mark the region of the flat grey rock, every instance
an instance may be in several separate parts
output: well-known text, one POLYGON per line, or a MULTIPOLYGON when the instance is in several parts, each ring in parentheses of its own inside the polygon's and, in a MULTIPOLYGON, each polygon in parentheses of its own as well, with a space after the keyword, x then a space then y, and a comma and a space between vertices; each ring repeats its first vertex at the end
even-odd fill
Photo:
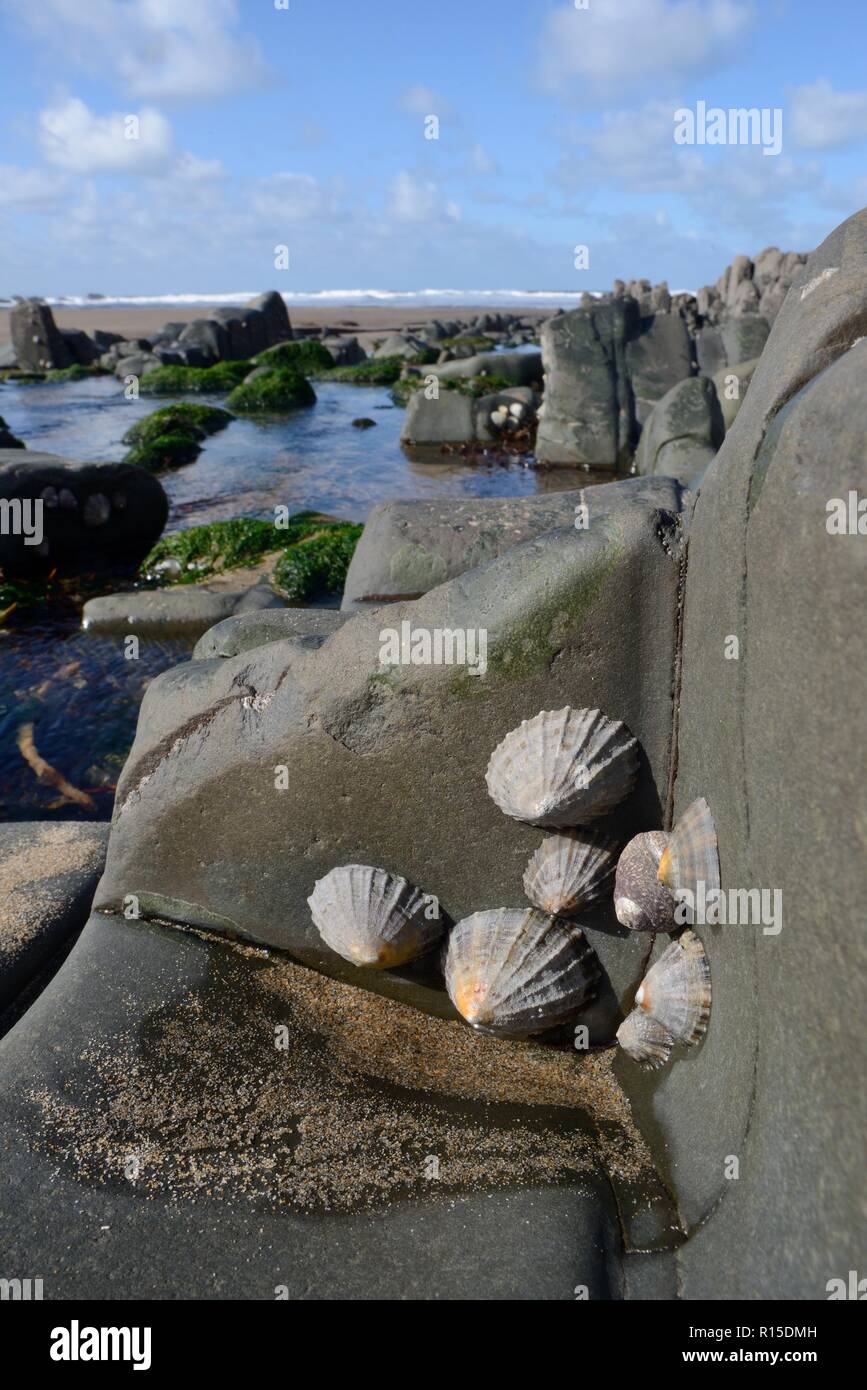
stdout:
MULTIPOLYGON (((227 949, 182 933, 95 916, 48 989, 0 1045, 0 1209, 7 1269, 42 1271, 45 1298, 464 1300, 574 1300, 582 1287, 592 1300, 620 1299, 625 1295, 619 1222, 610 1182, 595 1168, 558 1184, 497 1170, 474 1190, 452 1176, 446 1152, 438 1180, 420 1181, 428 1144, 440 1156, 442 1134, 469 1167, 509 1164, 508 1143, 517 1121, 544 1150, 551 1110, 479 1104, 401 1090, 398 1107, 384 1087, 353 1069, 347 1082, 326 1056, 275 1051, 273 1028, 293 1015, 255 985, 261 962, 227 961, 227 949), (388 1158, 376 1170, 394 1168, 395 1145, 406 1145, 404 1190, 393 1176, 371 1208, 325 1209, 316 1189, 338 1178, 316 1132, 330 1117, 298 1107, 299 1078, 312 1094, 336 1096, 336 1105, 364 1105, 394 1127, 388 1158), (307 1174, 307 1207, 282 1197, 276 1180, 287 1165, 286 1148, 307 1174), (482 1133, 488 1135, 487 1157, 476 1152, 482 1133), (196 1126, 204 1122, 207 1144, 196 1141, 196 1126), (421 1134, 421 1150, 407 1136, 421 1134)), ((352 1180, 352 1150, 337 1133, 327 1139, 347 1151, 341 1161, 352 1180)))
POLYGON ((83 629, 98 634, 126 634, 198 637, 219 622, 237 612, 282 609, 285 601, 266 585, 250 585, 245 589, 212 583, 180 586, 158 590, 140 590, 96 597, 84 603, 82 622, 83 629))
POLYGON ((316 639, 320 643, 341 626, 348 615, 337 610, 316 608, 310 609, 282 608, 237 614, 219 622, 200 637, 192 653, 192 660, 201 660, 233 657, 269 643, 295 637, 316 639))
POLYGON ((610 513, 619 506, 641 501, 675 515, 682 507, 681 489, 672 481, 660 479, 650 482, 636 478, 586 488, 520 498, 472 498, 442 501, 404 501, 383 503, 373 509, 352 559, 344 585, 343 610, 414 598, 478 565, 486 563, 516 545, 552 529, 580 525, 582 504, 587 508, 588 518, 610 513))

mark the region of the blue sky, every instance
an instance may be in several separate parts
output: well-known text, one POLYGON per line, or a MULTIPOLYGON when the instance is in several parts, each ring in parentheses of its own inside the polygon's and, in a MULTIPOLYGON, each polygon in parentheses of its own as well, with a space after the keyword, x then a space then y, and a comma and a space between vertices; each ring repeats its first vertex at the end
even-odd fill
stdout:
POLYGON ((859 0, 588 0, 587 9, 543 0, 439 0, 431 6, 387 0, 279 0, 0 0, 4 96, 0 133, 0 293, 138 294, 320 288, 600 289, 617 277, 667 278, 672 288, 693 288, 716 278, 735 253, 771 245, 807 251, 867 199, 867 7, 859 0), (673 141, 673 112, 701 100, 711 105, 782 108, 784 149, 776 158, 753 146, 679 147, 673 141), (274 246, 289 246, 289 270, 274 270, 274 246), (574 269, 575 245, 589 247, 590 269, 574 269), (439 117, 439 140, 423 138, 427 115, 439 117), (124 118, 139 119, 139 139, 124 139, 124 118))

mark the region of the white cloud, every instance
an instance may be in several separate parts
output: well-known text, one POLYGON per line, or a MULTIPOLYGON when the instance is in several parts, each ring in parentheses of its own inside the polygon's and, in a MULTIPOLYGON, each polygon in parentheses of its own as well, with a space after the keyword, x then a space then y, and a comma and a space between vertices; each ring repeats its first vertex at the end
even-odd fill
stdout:
POLYGON ((823 200, 833 197, 833 190, 814 161, 800 163, 785 155, 765 159, 760 146, 742 145, 708 148, 676 146, 673 139, 675 102, 653 101, 634 111, 609 112, 598 127, 581 129, 573 135, 573 148, 565 154, 551 176, 554 183, 572 193, 594 189, 601 199, 611 187, 632 197, 664 197, 671 212, 673 199, 679 199, 700 224, 717 230, 723 226, 747 237, 762 239, 762 227, 787 224, 801 195, 823 200))
POLYGON ((178 157, 172 169, 172 176, 184 181, 188 180, 197 184, 218 182, 227 178, 227 171, 219 159, 202 159, 188 152, 184 152, 178 157))
POLYGON ((43 110, 39 118, 39 141, 45 158, 52 164, 77 174, 154 174, 169 167, 175 156, 171 126, 157 110, 146 106, 137 112, 117 112, 102 117, 92 113, 80 99, 72 97, 59 105, 43 110))
POLYGON ((388 212, 397 222, 423 223, 442 220, 457 221, 460 217, 460 209, 456 203, 444 200, 438 185, 432 181, 419 178, 406 171, 400 171, 392 181, 389 192, 388 212))
POLYGON ((477 143, 471 148, 469 161, 471 172, 478 175, 483 176, 500 172, 498 162, 482 144, 477 143))
POLYGON ((615 3, 593 3, 584 11, 570 5, 552 11, 544 22, 540 39, 540 79, 546 90, 574 101, 589 104, 609 94, 623 100, 629 89, 653 79, 657 82, 719 66, 728 61, 753 21, 752 5, 738 0, 619 0, 615 3))
POLYGON ((252 190, 252 208, 257 217, 278 225, 321 219, 335 219, 339 212, 341 186, 335 182, 324 185, 310 175, 287 172, 280 172, 257 182, 252 190))
POLYGON ((828 79, 819 79, 815 83, 793 88, 790 93, 789 123, 795 145, 807 149, 824 149, 867 140, 867 91, 836 92, 828 79))
POLYGON ((0 166, 0 206, 26 211, 46 211, 64 204, 69 194, 69 183, 67 178, 54 172, 35 168, 26 169, 14 166, 0 166))
POLYGON ((235 0, 96 0, 41 0, 23 10, 17 6, 14 16, 44 42, 58 51, 66 64, 73 63, 110 79, 114 75, 123 89, 136 99, 161 102, 213 100, 272 80, 259 44, 253 37, 238 31, 239 8, 235 0))
POLYGON ((406 112, 423 117, 433 114, 441 117, 453 114, 453 109, 450 103, 436 90, 424 84, 419 83, 404 89, 400 97, 400 105, 406 112))

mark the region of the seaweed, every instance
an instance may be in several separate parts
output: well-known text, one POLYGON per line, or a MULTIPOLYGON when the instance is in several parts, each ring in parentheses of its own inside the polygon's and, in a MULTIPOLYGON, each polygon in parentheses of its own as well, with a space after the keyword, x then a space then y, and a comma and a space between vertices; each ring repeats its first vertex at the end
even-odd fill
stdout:
POLYGON ((275 581, 287 597, 304 597, 318 587, 330 593, 341 591, 349 561, 363 527, 312 511, 302 511, 289 518, 286 524, 252 518, 238 518, 190 528, 164 536, 154 547, 140 567, 143 576, 162 585, 193 583, 228 570, 253 566, 268 555, 283 551, 275 569, 275 581), (174 572, 157 570, 168 561, 175 561, 174 572))
POLYGON ((293 367, 282 367, 278 370, 267 371, 237 386, 228 397, 227 403, 233 410, 243 413, 280 413, 303 406, 312 405, 316 400, 315 392, 306 377, 293 367))
POLYGON ((232 391, 252 370, 254 364, 245 360, 220 362, 209 368, 197 368, 179 365, 162 366, 144 373, 140 378, 139 391, 146 395, 176 395, 200 392, 220 394, 232 391))

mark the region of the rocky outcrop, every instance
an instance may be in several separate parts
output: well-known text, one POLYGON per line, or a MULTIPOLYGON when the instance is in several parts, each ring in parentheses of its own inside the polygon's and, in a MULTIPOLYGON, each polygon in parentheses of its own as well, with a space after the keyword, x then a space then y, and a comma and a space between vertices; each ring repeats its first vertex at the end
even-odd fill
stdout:
POLYGON ((455 389, 443 389, 434 397, 429 396, 426 387, 410 393, 400 442, 410 446, 471 443, 492 444, 509 437, 510 432, 520 428, 526 429, 535 422, 538 397, 530 387, 516 387, 510 390, 478 396, 474 396, 455 389))
POLYGON ((619 298, 608 304, 596 305, 556 316, 542 325, 541 336, 545 388, 536 445, 537 456, 544 462, 587 464, 600 467, 625 466, 631 456, 635 432, 634 410, 625 358, 626 342, 640 331, 640 313, 635 299, 619 298))
POLYGON ((73 362, 83 366, 90 366, 97 362, 104 349, 91 337, 81 329, 65 329, 60 331, 73 362))
POLYGON ((656 403, 673 387, 691 376, 694 369, 694 354, 692 342, 684 320, 678 314, 658 313, 642 319, 639 333, 627 341, 625 352, 625 364, 630 384, 637 426, 642 426, 656 403))
POLYGON ((406 333, 394 333, 385 338, 377 347, 373 354, 373 358, 380 359, 396 356, 408 359, 415 357, 424 352, 427 345, 423 340, 406 333))
POLYGON ((707 376, 713 376, 724 367, 757 358, 762 352, 770 331, 769 321, 757 314, 745 317, 725 320, 716 325, 708 323, 698 331, 696 339, 696 353, 700 371, 707 376))
POLYGON ((624 295, 558 316, 543 324, 541 339, 546 383, 535 452, 543 462, 583 464, 603 468, 627 467, 642 423, 655 401, 693 372, 692 352, 687 328, 678 314, 661 314, 643 319, 636 299, 624 295))
POLYGON ((335 366, 353 366, 366 360, 366 353, 356 337, 352 336, 330 335, 322 338, 322 345, 330 354, 335 366))
POLYGON ((745 255, 737 255, 713 286, 705 286, 697 292, 697 309, 703 317, 715 322, 725 317, 760 314, 771 324, 781 308, 790 287, 799 276, 807 257, 803 254, 794 252, 782 253, 774 246, 761 251, 754 261, 745 255))
MULTIPOLYGON (((501 815, 486 792, 484 772, 490 752, 507 730, 536 710, 589 702, 625 719, 641 742, 646 760, 639 791, 616 819, 619 832, 660 822, 671 748, 672 676, 679 577, 679 526, 675 513, 657 504, 659 488, 641 483, 605 512, 591 510, 587 529, 568 526, 511 547, 492 561, 441 585, 417 601, 354 615, 320 645, 275 641, 229 658, 195 661, 156 678, 145 697, 135 746, 119 787, 110 861, 97 897, 97 907, 114 910, 121 892, 136 894, 144 911, 229 931, 287 949, 304 962, 451 1016, 451 1007, 439 984, 409 973, 357 972, 327 949, 311 924, 306 902, 314 880, 340 861, 390 864, 438 896, 450 917, 493 903, 522 901, 521 874, 540 836, 501 815), (428 629, 483 629, 488 636, 485 672, 473 675, 467 666, 383 666, 381 631, 406 623, 428 629), (486 844, 485 856, 463 854, 468 835, 486 844), (289 769, 278 788, 274 768, 289 769), (207 843, 207 857, 191 847, 207 843)), ((608 1036, 644 948, 614 926, 595 940, 610 982, 593 1025, 608 1036)))
POLYGON ((161 356, 177 347, 186 365, 197 366, 220 360, 245 360, 272 346, 292 338, 291 324, 284 300, 276 291, 270 291, 252 300, 242 308, 227 306, 215 309, 207 317, 193 320, 181 329, 175 343, 162 341, 160 348, 161 356), (186 353, 193 348, 204 360, 189 361, 186 353))
POLYGON ((10 335, 15 358, 20 370, 38 372, 70 366, 74 359, 67 341, 56 326, 51 308, 38 298, 19 300, 9 312, 10 335))
POLYGON ((713 378, 726 432, 730 429, 736 418, 750 384, 759 359, 755 359, 724 367, 713 378))
POLYGON ((0 566, 11 574, 23 574, 51 567, 66 573, 110 565, 134 566, 148 551, 162 532, 168 513, 167 497, 157 478, 143 469, 126 464, 77 462, 29 450, 0 448, 0 500, 21 504, 16 510, 30 518, 29 535, 35 538, 38 526, 40 539, 34 544, 17 528, 0 535, 0 566))
POLYGON ((634 461, 639 474, 655 474, 677 479, 680 483, 693 485, 713 458, 724 437, 725 423, 714 382, 705 377, 692 377, 681 382, 670 390, 654 407, 643 429, 634 461))
MULTIPOLYGON (((607 511, 589 494, 589 526, 547 530, 501 549, 494 519, 488 560, 443 515, 430 542, 406 519, 420 573, 437 580, 437 557, 457 567, 420 598, 353 614, 330 634, 302 615, 279 637, 267 629, 284 615, 253 615, 150 684, 118 793, 107 862, 90 921, 61 973, 0 1049, 3 1245, 15 1268, 51 1268, 55 1294, 110 1295, 118 1271, 135 1270, 136 1289, 165 1294, 166 1248, 188 1295, 285 1282, 298 1291, 466 1296, 485 1259, 492 1297, 551 1297, 578 1277, 593 1296, 824 1300, 861 1262, 865 956, 862 931, 867 772, 860 740, 864 669, 862 500, 867 489, 867 212, 843 224, 796 274, 730 431, 692 499, 662 477, 612 484, 607 511), (606 1181, 579 1202, 555 1183, 452 1202, 389 1205, 381 1216, 318 1221, 247 1198, 281 1199, 274 1176, 290 1135, 296 1171, 323 1133, 350 1129, 354 1169, 365 1167, 355 1130, 333 1098, 335 1077, 375 1115, 376 1178, 384 1167, 382 1135, 405 1137, 420 1076, 441 1097, 443 1082, 417 1035, 407 1073, 382 1070, 408 1024, 378 1013, 364 1034, 364 1001, 409 1003, 448 1030, 442 1066, 462 1040, 433 962, 397 973, 355 971, 326 948, 311 926, 306 901, 314 881, 337 863, 369 862, 400 871, 437 897, 447 917, 522 900, 522 869, 542 835, 499 814, 483 784, 490 749, 523 717, 568 703, 593 705, 626 720, 643 749, 639 787, 607 827, 621 835, 667 823, 697 796, 707 797, 717 824, 723 891, 781 893, 779 922, 697 926, 712 964, 713 1010, 703 1045, 660 1072, 644 1075, 622 1054, 604 1076, 608 1104, 622 1084, 677 1208, 645 1206, 630 1224, 606 1181), (486 632, 486 668, 383 663, 382 632, 418 629, 486 632), (316 1076, 299 1114, 267 1124, 272 1099, 300 1088, 306 1026, 315 1037, 316 1076), (110 1254, 81 1224, 82 1190, 93 1219, 114 1226, 110 1254), (401 1087, 399 1119, 374 1110, 382 1081, 401 1087), (127 1171, 131 1129, 148 1166, 137 1189, 127 1171), (278 1024, 292 1030, 288 1067, 273 1071, 278 1024), (363 1240, 363 1277, 346 1269, 345 1249, 363 1240), (280 1278, 271 1251, 291 1248, 292 1272, 280 1278), (216 1162, 201 1140, 218 1115, 216 1162), (623 1236, 641 1251, 622 1263, 623 1236), (340 996, 349 978, 369 993, 340 996)), ((557 390, 567 444, 629 449, 637 422, 626 350, 637 302, 624 294, 563 333, 584 390, 581 415, 568 413, 567 371, 557 390)), ((647 947, 603 916, 589 926, 604 972, 590 1037, 602 1042, 633 999, 647 947)), ((559 1102, 562 1128, 538 1132, 522 1072, 506 1148, 526 1133, 546 1153, 588 1116, 559 1102)), ((487 1054, 476 1037, 461 1085, 485 1069, 506 1077, 516 1053, 487 1054)), ((460 1147, 490 1154, 496 1115, 487 1105, 460 1147)), ((569 1058, 587 1110, 600 1057, 569 1058)), ((426 1096, 418 1157, 438 1150, 429 1137, 435 1109, 426 1096)), ((682 404, 710 389, 692 377, 674 386, 682 404)), ((381 529, 385 548, 400 535, 394 516, 381 529)), ((547 1049, 518 1044, 523 1067, 547 1049)))
POLYGON ((867 417, 863 389, 867 356, 867 212, 840 225, 797 272, 738 415, 700 489, 689 534, 675 810, 701 795, 709 801, 718 826, 722 888, 780 892, 780 932, 750 924, 699 928, 710 957, 714 999, 709 1036, 688 1065, 669 1068, 637 1101, 640 1117, 655 1130, 684 1221, 694 1233, 678 1255, 682 1297, 827 1299, 830 1280, 860 1267, 865 1052, 861 1019, 867 979, 863 932, 867 768, 860 738, 867 645, 863 621, 865 540, 852 521, 851 501, 867 493, 867 417))

